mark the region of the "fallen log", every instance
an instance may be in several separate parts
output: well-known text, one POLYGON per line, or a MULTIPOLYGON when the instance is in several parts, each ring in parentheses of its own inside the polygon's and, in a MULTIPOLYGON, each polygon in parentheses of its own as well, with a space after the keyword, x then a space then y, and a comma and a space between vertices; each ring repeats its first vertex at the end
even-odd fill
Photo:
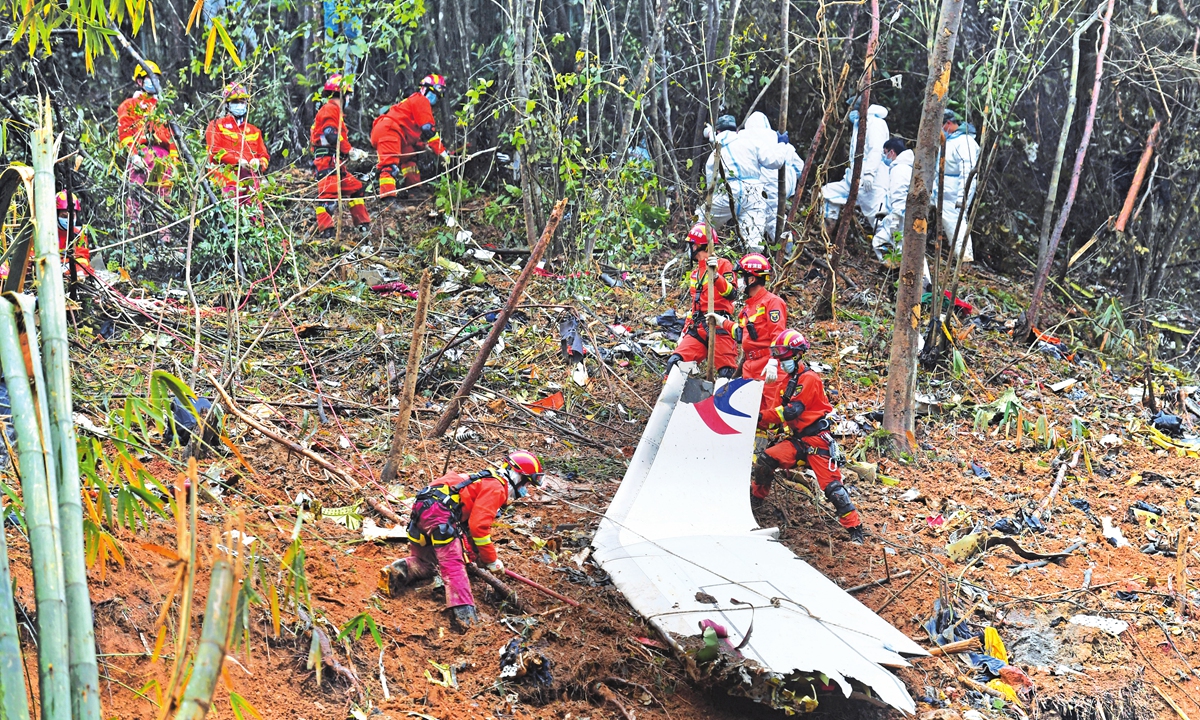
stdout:
POLYGON ((398 524, 403 522, 400 516, 393 510, 384 503, 372 497, 365 497, 365 503, 380 515, 386 519, 398 524))
POLYGON ((511 587, 502 581, 490 572, 472 563, 467 563, 467 569, 470 574, 485 582, 500 594, 504 600, 520 613, 525 614, 528 610, 511 587))

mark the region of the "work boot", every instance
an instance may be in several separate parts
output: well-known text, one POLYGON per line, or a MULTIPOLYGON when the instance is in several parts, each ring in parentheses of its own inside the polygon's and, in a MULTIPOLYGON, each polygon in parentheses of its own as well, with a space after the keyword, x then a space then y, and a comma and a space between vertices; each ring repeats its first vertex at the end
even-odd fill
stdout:
POLYGON ((847 529, 850 536, 850 541, 854 544, 859 545, 863 545, 865 541, 865 535, 861 525, 858 525, 847 529))
POLYGON ((407 562, 407 558, 401 558, 381 568, 379 572, 378 589, 387 597, 397 597, 408 584, 411 576, 410 569, 407 562))
POLYGON ((460 605, 451 608, 453 621, 463 630, 468 630, 479 622, 479 618, 474 605, 460 605))

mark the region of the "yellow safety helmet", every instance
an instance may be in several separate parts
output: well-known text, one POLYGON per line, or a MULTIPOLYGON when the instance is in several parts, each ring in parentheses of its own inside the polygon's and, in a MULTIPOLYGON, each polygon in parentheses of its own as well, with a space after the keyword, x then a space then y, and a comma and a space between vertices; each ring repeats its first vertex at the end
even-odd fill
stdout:
MULTIPOLYGON (((140 63, 135 66, 133 73, 133 80, 136 81, 148 76, 141 63, 140 63)), ((151 68, 155 74, 161 74, 161 71, 159 67, 155 62, 147 60, 145 64, 151 68)))

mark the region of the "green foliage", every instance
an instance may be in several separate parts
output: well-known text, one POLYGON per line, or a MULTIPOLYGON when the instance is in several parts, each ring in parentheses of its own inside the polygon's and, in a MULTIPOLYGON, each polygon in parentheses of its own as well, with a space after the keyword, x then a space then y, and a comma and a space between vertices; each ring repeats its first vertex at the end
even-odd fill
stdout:
POLYGON ((368 631, 379 649, 383 650, 383 642, 375 621, 369 613, 365 611, 347 621, 341 628, 337 636, 337 640, 346 640, 353 632, 353 640, 356 641, 360 639, 364 631, 368 631))
POLYGON ((229 697, 231 710, 236 720, 246 720, 247 717, 252 717, 258 720, 263 720, 262 715, 243 697, 236 692, 230 691, 229 697))

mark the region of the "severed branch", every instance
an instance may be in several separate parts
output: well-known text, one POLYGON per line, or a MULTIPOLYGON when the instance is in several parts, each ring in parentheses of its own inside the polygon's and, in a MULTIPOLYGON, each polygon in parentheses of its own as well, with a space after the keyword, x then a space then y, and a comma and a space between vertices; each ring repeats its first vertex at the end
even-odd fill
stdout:
POLYGON ((292 451, 312 461, 357 490, 362 488, 360 483, 347 473, 314 452, 284 437, 280 434, 270 429, 247 414, 238 407, 231 396, 227 393, 222 385, 212 374, 208 372, 208 378, 230 412, 251 427, 270 439, 282 445, 292 451))

